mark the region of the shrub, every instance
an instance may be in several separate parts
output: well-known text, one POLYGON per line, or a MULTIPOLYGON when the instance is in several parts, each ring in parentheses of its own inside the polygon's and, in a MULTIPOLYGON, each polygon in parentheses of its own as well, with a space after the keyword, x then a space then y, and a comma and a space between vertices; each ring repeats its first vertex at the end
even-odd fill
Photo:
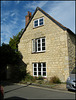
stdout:
POLYGON ((58 83, 56 84, 61 83, 61 80, 56 76, 55 76, 49 79, 51 80, 48 82, 53 83, 58 83))
POLYGON ((37 80, 43 80, 45 79, 41 76, 37 77, 37 80))
POLYGON ((20 65, 17 65, 17 64, 13 66, 11 66, 10 73, 11 71, 10 76, 10 80, 14 82, 18 82, 25 78, 26 74, 26 65, 24 64, 23 66, 22 62, 20 65))
POLYGON ((34 77, 29 74, 27 76, 26 74, 25 81, 30 81, 35 82, 36 81, 35 77, 34 77))
POLYGON ((36 83, 41 84, 44 82, 42 80, 37 80, 39 81, 36 83))

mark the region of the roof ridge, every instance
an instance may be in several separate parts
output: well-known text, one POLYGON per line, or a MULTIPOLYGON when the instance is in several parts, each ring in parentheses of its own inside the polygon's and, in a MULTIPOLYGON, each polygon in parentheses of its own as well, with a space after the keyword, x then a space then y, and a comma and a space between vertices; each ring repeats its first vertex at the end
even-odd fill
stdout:
POLYGON ((46 14, 52 19, 63 27, 67 29, 69 29, 63 25, 50 15, 43 10, 41 8, 37 7, 38 10, 42 10, 42 12, 44 12, 46 14))
POLYGON ((21 38, 24 32, 28 26, 35 14, 39 9, 44 15, 45 15, 49 18, 56 24, 61 28, 64 30, 68 30, 66 31, 70 32, 74 34, 71 30, 63 25, 51 16, 39 7, 37 7, 31 18, 26 26, 23 31, 20 38, 21 38))

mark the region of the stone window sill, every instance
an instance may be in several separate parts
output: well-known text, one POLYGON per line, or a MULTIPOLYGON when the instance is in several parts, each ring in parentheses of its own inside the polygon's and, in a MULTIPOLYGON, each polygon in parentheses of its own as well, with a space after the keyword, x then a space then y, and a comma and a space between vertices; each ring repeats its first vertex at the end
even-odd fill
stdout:
POLYGON ((42 51, 40 52, 32 52, 32 54, 44 53, 47 51, 42 51))

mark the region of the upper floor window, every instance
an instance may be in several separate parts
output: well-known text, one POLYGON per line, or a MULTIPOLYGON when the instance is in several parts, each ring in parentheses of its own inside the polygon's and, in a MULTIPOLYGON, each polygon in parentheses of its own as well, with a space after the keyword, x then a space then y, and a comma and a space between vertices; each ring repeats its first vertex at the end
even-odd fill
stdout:
POLYGON ((45 37, 41 38, 35 39, 32 40, 32 48, 33 46, 32 51, 35 52, 41 52, 45 51, 45 37))
POLYGON ((35 20, 34 21, 34 28, 40 26, 44 25, 44 18, 43 17, 35 20))

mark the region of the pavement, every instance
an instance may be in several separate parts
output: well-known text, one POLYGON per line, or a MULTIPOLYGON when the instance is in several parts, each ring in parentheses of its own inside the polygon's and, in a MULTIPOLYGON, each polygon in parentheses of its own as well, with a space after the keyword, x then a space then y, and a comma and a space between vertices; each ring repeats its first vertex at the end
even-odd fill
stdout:
MULTIPOLYGON (((67 90, 66 85, 67 84, 59 84, 47 85, 40 84, 32 83, 28 82, 26 85, 36 86, 41 87, 50 88, 58 90, 67 90)), ((20 84, 20 83, 19 82, 19 84, 20 84)))
POLYGON ((24 84, 20 83, 15 83, 7 82, 3 82, 2 85, 4 86, 12 84, 14 84, 27 85, 35 86, 42 87, 49 88, 61 90, 67 90, 66 85, 65 83, 57 84, 50 85, 46 85, 34 83, 27 82, 27 84, 22 83, 24 84))
MULTIPOLYGON (((42 87, 40 84, 41 87, 37 86, 37 84, 33 84, 29 83, 27 84, 13 83, 15 84, 10 84, 5 86, 4 89, 4 94, 5 92, 4 99, 7 100, 25 100, 36 99, 34 100, 39 99, 44 99, 42 100, 47 99, 52 99, 50 100, 55 99, 59 99, 57 100, 61 99, 59 100, 66 99, 71 100, 69 99, 74 100, 75 100, 75 94, 76 93, 67 91, 63 90, 65 91, 56 89, 42 87)), ((57 85, 54 85, 50 87, 54 87, 57 85)))

